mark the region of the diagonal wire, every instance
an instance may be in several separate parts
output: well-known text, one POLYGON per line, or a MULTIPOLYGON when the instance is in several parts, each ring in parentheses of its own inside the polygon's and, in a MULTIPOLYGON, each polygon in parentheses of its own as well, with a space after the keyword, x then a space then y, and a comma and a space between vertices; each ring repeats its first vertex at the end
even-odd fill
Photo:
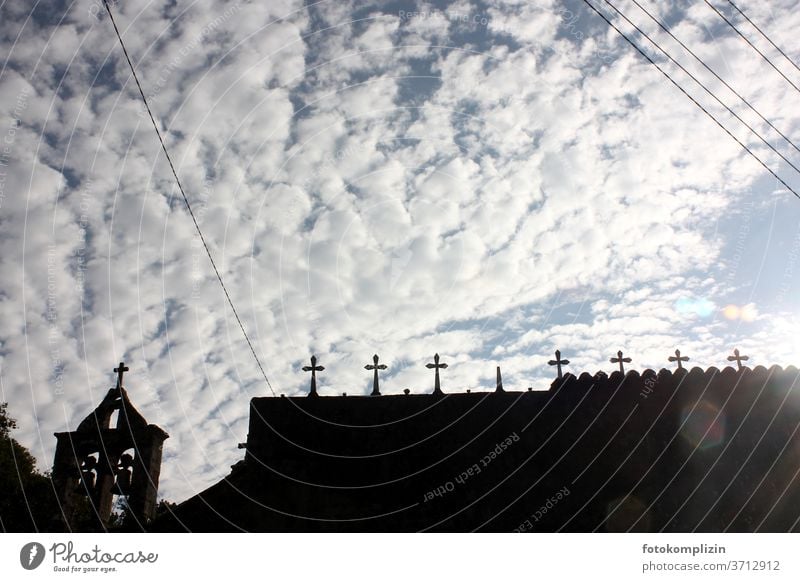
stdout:
POLYGON ((793 147, 796 151, 800 152, 800 148, 763 115, 744 97, 722 78, 687 46, 679 39, 678 39, 666 25, 655 17, 643 6, 636 0, 630 0, 684 49, 729 90, 748 106, 752 111, 793 147))
POLYGON ((785 75, 777 66, 773 64, 771 60, 752 43, 728 18, 707 0, 703 1, 710 7, 754 50, 777 72, 796 90, 800 93, 800 88, 785 75))
POLYGON ((758 27, 736 4, 730 0, 727 0, 729 4, 735 8, 737 12, 761 34, 781 55, 799 71, 800 71, 800 67, 779 47, 771 40, 769 36, 758 27))
POLYGON ((655 67, 680 91, 735 141, 779 182, 800 200, 800 195, 779 176, 749 148, 741 141, 704 107, 681 86, 641 48, 615 25, 599 10, 587 0, 582 1, 596 13, 612 28, 651 64, 655 67))
POLYGON ((103 0, 107 12, 110 18, 117 37, 153 126, 177 185, 211 264, 218 281, 260 371, 273 395, 275 394, 261 362, 241 320, 204 236, 177 173, 170 155, 167 149, 165 142, 156 122, 128 52, 123 41, 107 0, 103 0))
POLYGON ((634 23, 609 0, 603 0, 608 5, 637 31, 686 74, 709 95, 714 99, 741 123, 746 127, 769 148, 788 164, 796 172, 800 175, 800 169, 790 160, 785 156, 726 104, 665 50, 645 32, 638 26, 634 23))

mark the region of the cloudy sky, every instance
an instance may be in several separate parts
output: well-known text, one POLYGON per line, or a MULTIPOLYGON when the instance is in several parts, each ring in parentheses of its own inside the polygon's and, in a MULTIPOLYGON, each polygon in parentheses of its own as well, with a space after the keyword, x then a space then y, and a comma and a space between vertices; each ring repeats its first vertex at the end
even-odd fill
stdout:
MULTIPOLYGON (((0 395, 21 425, 15 436, 49 469, 57 431, 73 429, 113 384, 116 362, 130 365, 125 387, 146 418, 168 430, 160 494, 177 502, 215 482, 242 456, 250 397, 306 392, 309 378, 300 369, 313 352, 327 369, 319 377, 320 394, 365 394, 371 389, 371 373, 363 369, 376 351, 389 368, 382 376, 383 393, 430 392, 433 376, 424 366, 437 350, 450 366, 443 375, 444 391, 492 390, 496 364, 502 367, 506 389, 547 388, 554 372, 546 363, 559 347, 575 373, 614 369, 607 359, 622 348, 636 369, 665 367, 677 347, 698 366, 722 366, 735 346, 757 364, 800 364, 800 201, 581 1, 410 3, 253 1, 164 3, 118 0, 111 7, 194 211, 272 386, 266 385, 213 273, 147 116, 101 0, 37 3, 13 1, 0 4, 0 97, 0 395)), ((800 92, 768 65, 704 2, 638 0, 784 134, 800 145, 800 92)), ((793 164, 800 165, 800 154, 628 0, 616 5, 793 164)), ((793 188, 800 191, 800 175, 654 47, 638 37, 645 49, 688 92, 793 188)), ((736 3, 796 62, 800 62, 800 15, 793 0, 736 3)), ((799 87, 800 73, 722 0, 712 0, 799 87)), ((602 1, 593 2, 626 33, 634 29, 602 1)))

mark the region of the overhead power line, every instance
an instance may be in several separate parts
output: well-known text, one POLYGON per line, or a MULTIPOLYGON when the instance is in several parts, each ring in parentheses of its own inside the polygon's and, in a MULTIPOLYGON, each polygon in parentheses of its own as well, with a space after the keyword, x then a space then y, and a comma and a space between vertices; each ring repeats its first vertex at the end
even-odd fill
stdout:
POLYGON ((652 65, 657 69, 680 91, 702 111, 707 116, 735 141, 752 157, 780 183, 800 200, 800 195, 752 151, 747 145, 742 142, 678 83, 642 49, 624 33, 588 0, 582 0, 586 5, 597 14, 627 42, 638 52, 652 65))
POLYGON ((172 173, 190 216, 208 257, 217 279, 260 371, 273 395, 275 394, 261 362, 250 339, 221 275, 186 194, 178 175, 160 130, 150 107, 135 69, 121 35, 107 0, 102 0, 112 23, 115 32, 141 97, 172 173))
POLYGON ((729 19, 712 4, 707 0, 703 1, 710 7, 754 50, 777 72, 796 90, 800 93, 800 88, 781 71, 772 61, 749 40, 729 19))
POLYGON ((763 115, 744 97, 738 92, 699 57, 687 46, 673 34, 671 30, 661 21, 655 17, 644 7, 636 0, 631 1, 638 7, 695 59, 730 91, 742 101, 761 119, 793 147, 796 151, 800 152, 800 148, 788 137, 763 115))
POLYGON ((637 31, 686 74, 709 95, 714 99, 768 147, 789 165, 793 169, 800 175, 800 169, 790 160, 786 157, 770 143, 763 136, 744 120, 730 107, 708 88, 664 49, 636 24, 634 23, 609 0, 604 0, 608 5, 637 31))
POLYGON ((765 33, 733 2, 731 0, 727 0, 729 4, 734 7, 734 9, 764 37, 780 54, 800 72, 800 67, 778 46, 773 42, 769 36, 765 33))

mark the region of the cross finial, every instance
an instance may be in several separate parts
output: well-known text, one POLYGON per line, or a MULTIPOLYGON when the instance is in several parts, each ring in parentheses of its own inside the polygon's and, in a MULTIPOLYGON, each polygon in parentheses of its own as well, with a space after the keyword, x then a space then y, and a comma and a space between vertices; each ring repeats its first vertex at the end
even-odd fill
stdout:
POLYGON ((312 355, 310 359, 311 366, 305 366, 301 369, 306 372, 310 371, 311 375, 310 390, 308 396, 318 396, 317 392, 316 383, 316 371, 323 371, 325 368, 322 366, 316 366, 317 359, 315 355, 312 355))
POLYGON ((429 363, 425 365, 429 369, 435 369, 435 381, 434 394, 441 394, 443 393, 440 386, 440 380, 439 369, 444 369, 449 366, 445 363, 439 363, 440 357, 437 352, 434 357, 434 363, 429 363))
POLYGON ((379 386, 379 382, 378 371, 387 369, 387 366, 383 364, 378 365, 379 357, 376 353, 373 357, 373 364, 365 365, 365 369, 374 371, 372 396, 380 395, 379 386))
POLYGON ((681 353, 679 349, 675 349, 675 356, 670 356, 668 359, 669 362, 677 362, 678 370, 683 369, 682 362, 685 361, 689 361, 690 358, 686 356, 681 356, 681 353))
POLYGON ((557 349, 555 352, 556 359, 548 361, 548 365, 554 366, 553 365, 557 366, 557 378, 562 380, 562 370, 561 365, 568 365, 570 362, 566 359, 561 360, 561 352, 557 349))
POLYGON ((625 374, 624 370, 623 363, 628 363, 632 362, 632 359, 628 357, 623 357, 623 353, 620 349, 617 354, 616 358, 611 357, 610 362, 613 363, 619 363, 620 368, 620 372, 624 375, 625 374))
POLYGON ((736 361, 737 363, 738 370, 741 371, 743 366, 742 365, 742 361, 746 361, 750 359, 747 355, 741 356, 737 347, 733 353, 734 355, 726 357, 728 361, 736 361))
POLYGON ((125 366, 124 362, 120 362, 118 367, 114 368, 114 372, 118 375, 116 388, 118 389, 122 387, 123 374, 128 371, 129 371, 129 367, 125 366))

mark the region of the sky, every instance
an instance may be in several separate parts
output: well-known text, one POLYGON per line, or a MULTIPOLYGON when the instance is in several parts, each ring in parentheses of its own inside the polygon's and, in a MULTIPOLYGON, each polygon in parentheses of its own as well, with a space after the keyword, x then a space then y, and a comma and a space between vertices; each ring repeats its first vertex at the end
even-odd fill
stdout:
MULTIPOLYGON (((242 456, 251 397, 306 394, 310 377, 301 370, 313 353, 326 370, 317 376, 320 395, 369 394, 373 353, 381 356, 383 394, 431 392, 434 376, 425 366, 437 351, 449 366, 442 374, 443 391, 492 390, 499 365, 506 389, 548 389, 555 372, 547 363, 559 348, 573 373, 615 370, 609 359, 622 349, 632 369, 674 367, 666 359, 678 348, 693 367, 723 367, 735 347, 754 365, 800 365, 800 200, 581 1, 322 2, 155 2, 116 0, 111 7, 189 201, 270 384, 264 379, 213 272, 145 110, 101 0, 41 3, 11 0, 0 9, 0 292, 0 396, 20 425, 14 435, 49 470, 57 431, 73 430, 113 385, 118 361, 129 365, 125 388, 145 418, 167 430, 159 496, 179 502, 221 479, 242 456)), ((758 55, 704 2, 637 0, 792 142, 800 145, 800 92, 758 55)), ((613 3, 787 159, 782 159, 644 38, 634 38, 676 82, 792 188, 800 192, 799 153, 629 0, 613 3)), ((793 0, 736 3, 795 62, 800 64, 800 15, 793 0)), ((722 0, 711 1, 798 87, 800 72, 722 0)), ((606 2, 593 3, 625 33, 636 33, 606 2)))

